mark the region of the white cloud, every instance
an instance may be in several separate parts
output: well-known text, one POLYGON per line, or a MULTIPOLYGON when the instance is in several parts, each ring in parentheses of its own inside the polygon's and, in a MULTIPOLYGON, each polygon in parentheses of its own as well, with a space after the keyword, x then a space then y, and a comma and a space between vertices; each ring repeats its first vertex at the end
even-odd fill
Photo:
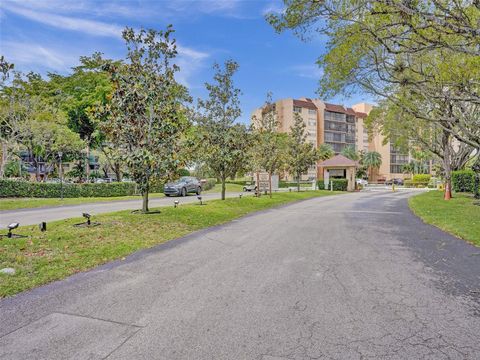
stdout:
POLYGON ((271 13, 278 14, 283 14, 285 10, 285 9, 281 2, 277 1, 271 1, 262 11, 262 15, 264 15, 264 16, 271 13))
MULTIPOLYGON (((123 27, 116 24, 101 21, 86 19, 77 14, 77 17, 68 16, 58 13, 78 14, 83 12, 91 6, 92 11, 101 12, 100 8, 104 10, 111 7, 126 14, 130 11, 134 12, 133 5, 124 5, 129 3, 119 3, 111 4, 86 1, 69 2, 53 0, 49 1, 26 1, 21 3, 6 1, 2 6, 4 11, 10 12, 36 22, 59 29, 78 32, 97 37, 109 37, 121 39, 123 27)), ((50 70, 64 72, 77 63, 80 53, 73 57, 69 49, 56 50, 52 48, 31 42, 23 44, 10 42, 2 45, 2 51, 15 63, 27 65, 34 69, 46 68, 50 70)), ((204 65, 205 60, 210 56, 209 54, 177 43, 178 56, 176 62, 182 70, 177 74, 177 79, 185 85, 191 87, 190 80, 204 65)), ((185 1, 176 2, 177 6, 176 11, 180 11, 183 8, 192 7, 201 8, 203 12, 230 11, 237 7, 237 1, 215 0, 201 3, 185 1)), ((175 3, 168 6, 174 7, 175 3)))
POLYGON ((1 51, 7 59, 15 64, 26 66, 31 70, 40 71, 44 69, 51 71, 67 72, 72 65, 78 60, 78 56, 74 55, 70 52, 68 53, 34 43, 26 43, 7 41, 2 41, 1 51))
POLYGON ((54 27, 67 30, 78 31, 88 34, 98 36, 117 37, 121 37, 122 27, 120 26, 103 22, 85 19, 71 17, 33 10, 27 8, 8 5, 10 3, 6 3, 3 7, 8 11, 40 23, 54 27))

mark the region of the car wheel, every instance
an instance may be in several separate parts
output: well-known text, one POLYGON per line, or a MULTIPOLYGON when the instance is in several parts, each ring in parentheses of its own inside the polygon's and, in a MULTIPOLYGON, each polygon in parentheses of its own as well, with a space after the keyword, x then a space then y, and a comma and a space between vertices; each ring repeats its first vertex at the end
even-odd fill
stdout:
POLYGON ((243 191, 246 192, 247 190, 247 188, 245 187, 243 187, 243 191))
POLYGON ((182 188, 181 192, 181 196, 184 197, 185 197, 187 193, 185 188, 182 188))
POLYGON ((196 191, 196 195, 200 195, 201 193, 201 187, 198 187, 196 191))

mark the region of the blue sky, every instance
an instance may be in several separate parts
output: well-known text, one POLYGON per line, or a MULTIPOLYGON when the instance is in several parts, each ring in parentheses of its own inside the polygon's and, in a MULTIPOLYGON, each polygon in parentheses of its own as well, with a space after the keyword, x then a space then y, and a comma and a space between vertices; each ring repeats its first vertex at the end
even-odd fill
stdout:
MULTIPOLYGON (((243 113, 240 121, 248 123, 251 110, 263 104, 267 91, 272 91, 274 99, 293 97, 314 97, 321 71, 314 62, 325 49, 326 39, 318 36, 307 42, 303 42, 289 32, 277 34, 264 19, 264 13, 271 11, 281 11, 283 2, 275 0, 207 0, 203 1, 175 0, 170 1, 134 0, 127 1, 85 0, 27 0, 17 1, 3 0, 0 4, 0 53, 15 64, 17 70, 43 73, 52 72, 68 74, 71 67, 77 64, 80 55, 89 55, 96 51, 100 51, 110 58, 122 58, 125 54, 125 47, 121 38, 121 31, 124 26, 164 29, 168 24, 173 24, 179 47, 179 63, 181 70, 177 79, 187 85, 193 98, 206 95, 202 85, 212 78, 212 64, 231 58, 239 62, 240 68, 235 80, 243 94, 241 98, 243 113)), ((367 100, 360 94, 350 98, 337 97, 330 101, 347 105, 367 100)))

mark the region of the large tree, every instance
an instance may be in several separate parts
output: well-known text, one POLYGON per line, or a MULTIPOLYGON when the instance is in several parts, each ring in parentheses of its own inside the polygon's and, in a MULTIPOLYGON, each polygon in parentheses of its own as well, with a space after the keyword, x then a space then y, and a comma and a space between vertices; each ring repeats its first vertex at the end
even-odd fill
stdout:
POLYGON ((307 141, 306 126, 300 114, 295 113, 294 118, 294 123, 290 130, 288 146, 287 168, 289 172, 293 174, 297 182, 297 191, 300 191, 300 183, 301 175, 307 172, 308 168, 315 164, 318 159, 318 155, 317 151, 313 145, 307 141))
POLYGON ((137 32, 127 27, 122 34, 127 46, 126 62, 120 64, 109 61, 103 67, 110 75, 114 90, 108 104, 98 110, 97 115, 103 119, 103 127, 110 141, 118 145, 120 154, 131 177, 137 184, 143 198, 142 211, 149 212, 148 198, 152 180, 166 177, 176 170, 180 161, 178 157, 181 136, 188 124, 184 109, 184 103, 188 98, 186 89, 175 80, 175 73, 180 69, 173 63, 177 54, 176 43, 172 36, 173 30, 170 25, 165 31, 147 30, 143 29, 137 32))
POLYGON ((250 143, 250 135, 245 125, 234 123, 241 115, 239 98, 240 89, 236 88, 233 82, 233 77, 239 66, 235 61, 229 60, 225 62, 223 69, 219 64, 214 64, 214 83, 206 83, 205 87, 208 93, 208 98, 204 100, 199 100, 198 132, 197 140, 199 157, 214 173, 220 179, 222 186, 220 199, 225 200, 226 184, 226 179, 235 175, 247 160, 246 154, 250 143))
MULTIPOLYGON (((85 152, 87 161, 85 161, 85 172, 88 180, 90 173, 90 158, 91 150, 97 148, 107 157, 107 161, 112 164, 113 169, 119 169, 119 162, 112 156, 117 153, 115 147, 110 143, 105 145, 105 139, 100 127, 101 119, 95 117, 93 112, 95 107, 101 106, 106 104, 108 98, 112 91, 112 84, 108 73, 102 69, 102 65, 107 61, 102 58, 101 53, 94 53, 91 57, 80 56, 80 65, 73 68, 73 73, 65 76, 56 74, 50 74, 51 79, 48 86, 58 105, 67 114, 68 125, 73 131, 77 132, 85 143, 85 152)), ((117 181, 121 180, 120 174, 117 174, 117 181)))

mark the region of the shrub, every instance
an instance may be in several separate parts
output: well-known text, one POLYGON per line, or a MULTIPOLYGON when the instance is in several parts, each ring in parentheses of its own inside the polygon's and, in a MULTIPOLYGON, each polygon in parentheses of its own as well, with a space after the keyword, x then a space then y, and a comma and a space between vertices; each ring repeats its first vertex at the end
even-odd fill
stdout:
POLYGON ((454 191, 459 192, 474 192, 475 182, 475 173, 470 170, 463 170, 459 171, 452 171, 452 187, 454 191))
POLYGON ((202 184, 202 190, 204 191, 212 189, 215 186, 216 182, 216 178, 208 178, 205 183, 202 184))
MULTIPOLYGON (((336 191, 347 191, 348 183, 348 179, 331 179, 329 180, 333 185, 333 190, 336 191)), ((325 188, 323 179, 319 180, 318 179, 317 185, 319 190, 330 190, 330 183, 328 189, 325 188)))
POLYGON ((248 184, 252 183, 252 181, 240 180, 226 180, 226 183, 232 184, 236 184, 239 185, 244 186, 248 184))
POLYGON ((136 183, 125 183, 121 182, 92 184, 91 183, 79 184, 64 183, 63 185, 59 183, 51 183, 5 180, 0 180, 0 197, 31 197, 52 198, 61 197, 63 191, 63 197, 67 198, 84 197, 105 197, 126 196, 135 194, 136 187, 136 183))
POLYGON ((414 176, 413 174, 413 179, 412 179, 414 183, 426 183, 428 184, 430 180, 431 176, 430 174, 415 174, 414 176))

